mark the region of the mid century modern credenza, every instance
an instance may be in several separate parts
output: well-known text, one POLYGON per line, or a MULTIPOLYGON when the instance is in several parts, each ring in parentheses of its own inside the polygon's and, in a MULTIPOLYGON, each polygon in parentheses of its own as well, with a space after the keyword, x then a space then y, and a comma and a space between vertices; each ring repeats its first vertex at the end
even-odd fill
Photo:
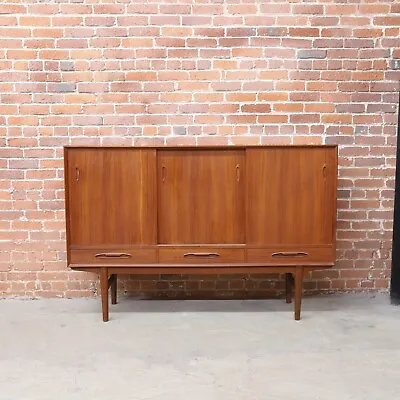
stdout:
POLYGON ((109 314, 108 292, 110 287, 112 304, 117 302, 117 274, 158 274, 162 273, 185 274, 284 273, 286 278, 286 302, 291 303, 293 285, 295 290, 295 320, 300 319, 303 279, 305 271, 332 267, 335 263, 337 160, 337 147, 328 145, 315 146, 171 147, 138 148, 132 147, 65 147, 65 170, 67 249, 68 266, 75 270, 97 272, 100 276, 103 320, 108 322, 109 314))

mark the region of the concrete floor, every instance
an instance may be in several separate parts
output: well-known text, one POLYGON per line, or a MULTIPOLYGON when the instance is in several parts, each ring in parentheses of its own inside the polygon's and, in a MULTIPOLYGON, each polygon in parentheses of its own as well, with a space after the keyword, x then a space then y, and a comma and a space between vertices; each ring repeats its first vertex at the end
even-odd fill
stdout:
POLYGON ((139 301, 123 298, 120 304, 111 307, 111 321, 106 323, 101 322, 100 299, 59 300, 0 300, 0 400, 62 400, 67 399, 108 400, 270 400, 318 400, 374 400, 400 398, 400 306, 391 306, 387 294, 371 295, 363 294, 308 298, 304 300, 302 320, 298 322, 293 321, 292 307, 279 300, 255 301, 139 301))

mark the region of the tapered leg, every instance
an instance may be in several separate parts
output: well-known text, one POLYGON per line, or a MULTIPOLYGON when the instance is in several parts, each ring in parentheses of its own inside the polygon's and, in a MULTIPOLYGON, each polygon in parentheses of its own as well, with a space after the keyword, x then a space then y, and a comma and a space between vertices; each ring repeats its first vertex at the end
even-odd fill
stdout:
POLYGON ((114 274, 110 276, 112 277, 111 289, 111 303, 113 304, 117 304, 117 276, 118 275, 114 274))
POLYGON ((290 303, 292 302, 293 288, 293 276, 291 273, 287 273, 285 274, 286 282, 286 303, 290 303))
POLYGON ((109 311, 108 294, 108 290, 109 286, 108 283, 108 271, 106 267, 102 267, 101 269, 100 267, 100 279, 101 293, 102 307, 103 321, 106 322, 109 320, 109 311))
POLYGON ((301 306, 302 299, 303 283, 303 267, 298 266, 296 267, 295 278, 295 320, 300 320, 301 306))

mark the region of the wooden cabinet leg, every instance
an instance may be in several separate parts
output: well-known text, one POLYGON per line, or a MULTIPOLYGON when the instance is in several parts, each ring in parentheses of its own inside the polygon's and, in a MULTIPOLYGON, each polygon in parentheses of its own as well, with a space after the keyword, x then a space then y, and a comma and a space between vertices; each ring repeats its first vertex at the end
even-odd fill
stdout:
POLYGON ((293 276, 291 273, 287 273, 285 274, 286 284, 286 303, 290 303, 292 302, 293 286, 293 276))
POLYGON ((111 303, 114 304, 112 305, 117 304, 117 274, 112 274, 114 275, 111 275, 112 280, 111 287, 111 303))
POLYGON ((303 267, 296 267, 295 278, 295 320, 300 320, 301 306, 302 299, 303 283, 303 267))
POLYGON ((106 267, 101 267, 100 270, 100 277, 101 295, 102 307, 103 321, 106 322, 109 320, 109 311, 108 294, 108 290, 109 286, 108 281, 108 271, 106 267))

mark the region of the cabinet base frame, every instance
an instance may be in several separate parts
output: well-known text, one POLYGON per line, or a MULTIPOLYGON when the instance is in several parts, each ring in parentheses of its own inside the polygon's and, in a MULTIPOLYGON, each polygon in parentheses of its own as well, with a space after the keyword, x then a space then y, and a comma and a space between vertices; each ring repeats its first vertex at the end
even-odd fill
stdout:
MULTIPOLYGON (((109 290, 111 287, 111 304, 117 304, 117 274, 159 274, 163 273, 202 274, 209 274, 211 270, 206 267, 187 267, 173 268, 160 265, 159 268, 109 266, 99 267, 88 267, 84 265, 73 265, 71 269, 90 272, 97 272, 100 276, 100 282, 103 322, 109 321, 109 290)), ((293 285, 294 287, 294 320, 300 320, 301 314, 301 307, 303 291, 303 282, 305 273, 313 270, 330 268, 330 266, 321 266, 317 267, 303 266, 285 266, 263 267, 237 267, 225 268, 216 266, 212 270, 213 273, 221 274, 248 273, 269 273, 273 274, 280 273, 284 273, 286 281, 286 303, 292 303, 293 285)))

